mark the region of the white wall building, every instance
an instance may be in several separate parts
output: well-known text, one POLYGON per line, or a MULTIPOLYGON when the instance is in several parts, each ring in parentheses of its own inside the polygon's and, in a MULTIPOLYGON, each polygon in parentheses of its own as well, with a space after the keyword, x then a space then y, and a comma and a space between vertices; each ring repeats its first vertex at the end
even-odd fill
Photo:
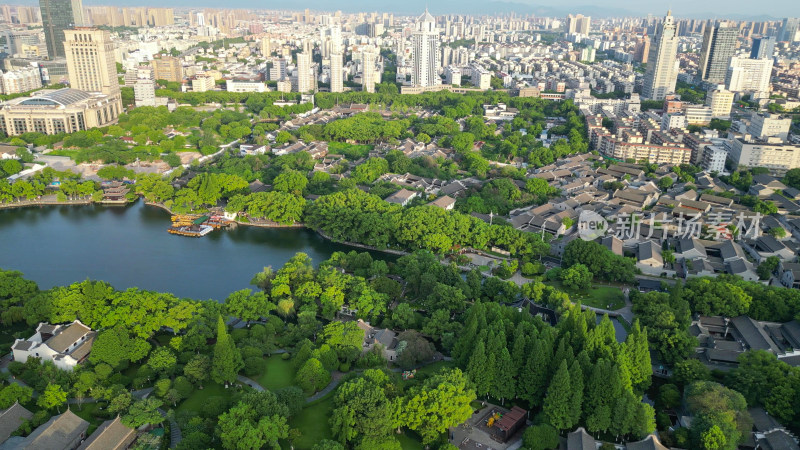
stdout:
POLYGON ((37 89, 42 87, 41 75, 39 69, 35 67, 31 67, 14 71, 11 71, 0 74, 0 94, 13 94, 26 92, 37 89))
POLYGON ((71 370, 89 355, 96 333, 76 319, 73 323, 65 325, 52 325, 45 323, 39 324, 34 335, 27 340, 16 339, 12 347, 14 361, 25 362, 30 357, 37 357, 51 361, 59 368, 63 370, 71 370))
POLYGON ((733 92, 744 92, 759 93, 754 97, 759 98, 768 96, 770 82, 771 72, 773 65, 773 59, 752 59, 744 57, 735 57, 730 60, 730 66, 728 69, 726 77, 726 85, 727 89, 733 92))
POLYGON ((676 57, 679 43, 676 25, 670 11, 662 22, 658 25, 649 50, 647 66, 643 84, 642 97, 651 100, 663 100, 666 95, 674 92, 677 79, 679 62, 676 57))
POLYGON ((139 79, 134 85, 134 94, 135 104, 137 107, 146 106, 156 106, 155 85, 155 81, 148 79, 139 79))
POLYGON ((722 146, 710 145, 703 150, 701 165, 705 171, 712 172, 723 173, 725 170, 725 164, 728 154, 727 149, 722 146))
POLYGON ((425 87, 441 84, 441 80, 438 74, 438 70, 440 66, 440 36, 434 18, 426 9, 425 13, 417 19, 416 29, 412 35, 413 66, 412 77, 412 83, 414 86, 425 87))
POLYGON ((747 130, 754 138, 761 139, 765 139, 771 137, 776 137, 784 141, 787 140, 789 131, 791 126, 791 118, 768 113, 760 113, 751 115, 751 121, 747 130))

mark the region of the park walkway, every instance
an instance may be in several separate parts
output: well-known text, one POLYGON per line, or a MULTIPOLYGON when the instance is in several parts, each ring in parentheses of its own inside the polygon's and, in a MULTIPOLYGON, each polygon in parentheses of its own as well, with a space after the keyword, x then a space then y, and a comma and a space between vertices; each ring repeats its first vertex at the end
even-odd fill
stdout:
POLYGON ((170 448, 176 448, 182 439, 182 434, 178 423, 163 410, 159 407, 158 411, 161 416, 169 421, 170 425, 170 448))

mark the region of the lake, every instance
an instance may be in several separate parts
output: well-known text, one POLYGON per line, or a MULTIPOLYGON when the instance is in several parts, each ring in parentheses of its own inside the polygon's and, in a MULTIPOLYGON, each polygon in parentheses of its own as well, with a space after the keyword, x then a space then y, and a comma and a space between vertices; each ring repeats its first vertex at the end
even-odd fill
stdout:
MULTIPOLYGON (((327 259, 336 251, 362 250, 332 242, 307 229, 270 229, 242 226, 229 230, 218 230, 200 239, 169 235, 170 213, 138 201, 126 207, 82 206, 49 206, 0 210, 0 269, 19 270, 43 289, 89 279, 107 281, 118 289, 133 287, 162 292, 171 292, 181 297, 222 300, 233 291, 250 287, 249 282, 254 274, 269 266, 277 269, 298 252, 308 253, 316 265, 327 259)), ((394 262, 397 256, 379 252, 371 252, 374 257, 394 262)))

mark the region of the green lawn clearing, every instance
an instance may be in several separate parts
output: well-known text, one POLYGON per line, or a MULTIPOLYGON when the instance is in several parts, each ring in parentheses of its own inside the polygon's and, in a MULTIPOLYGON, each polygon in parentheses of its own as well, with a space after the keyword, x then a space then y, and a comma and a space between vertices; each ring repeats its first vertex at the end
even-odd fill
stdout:
POLYGON ((351 160, 355 160, 367 157, 369 153, 374 147, 373 145, 359 144, 353 144, 338 142, 329 142, 328 145, 329 152, 332 154, 341 154, 351 160))
MULTIPOLYGON (((230 396, 230 390, 235 388, 231 387, 227 389, 222 385, 209 381, 204 384, 204 389, 195 389, 189 397, 176 408, 176 412, 189 411, 200 413, 210 397, 219 396, 230 396)), ((170 405, 165 405, 164 409, 168 409, 170 405)))
POLYGON ((330 428, 329 419, 334 406, 333 397, 333 391, 330 394, 314 402, 309 404, 296 416, 290 420, 290 426, 299 429, 302 435, 294 444, 294 449, 308 449, 312 448, 314 444, 324 439, 334 439, 330 428))
POLYGON ((560 282, 545 282, 545 284, 552 286, 567 293, 574 304, 579 302, 584 305, 613 311, 621 308, 625 306, 623 294, 619 287, 609 286, 593 286, 587 289, 578 290, 565 288, 560 282))
POLYGON ((403 450, 423 450, 424 448, 419 437, 415 433, 408 430, 404 430, 400 435, 395 435, 400 443, 403 450))
POLYGON ((267 358, 266 372, 256 379, 259 384, 265 388, 271 390, 275 390, 293 385, 293 381, 295 374, 289 360, 283 360, 280 355, 274 355, 267 358))

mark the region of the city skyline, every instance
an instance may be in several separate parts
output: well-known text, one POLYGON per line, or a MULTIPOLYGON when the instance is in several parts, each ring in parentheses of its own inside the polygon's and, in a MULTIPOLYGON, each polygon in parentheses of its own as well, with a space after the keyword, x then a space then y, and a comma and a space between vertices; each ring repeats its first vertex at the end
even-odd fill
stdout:
MULTIPOLYGON (((742 1, 732 2, 721 0, 712 0, 700 3, 687 0, 672 1, 668 4, 651 0, 634 4, 623 0, 613 0, 599 4, 588 3, 584 0, 568 0, 560 2, 556 5, 538 1, 520 0, 514 1, 446 0, 435 2, 416 0, 401 3, 385 1, 347 0, 328 1, 324 0, 307 0, 293 5, 294 9, 340 10, 348 12, 367 11, 383 11, 414 15, 428 7, 432 14, 485 14, 514 12, 523 14, 552 15, 580 14, 607 17, 630 15, 645 16, 649 14, 662 16, 666 8, 671 8, 676 18, 707 18, 711 19, 769 17, 779 19, 788 16, 800 16, 800 5, 791 0, 779 0, 760 5, 755 12, 751 3, 742 1)), ((255 3, 243 1, 226 2, 225 7, 229 8, 286 9, 286 3, 271 0, 255 3)), ((160 6, 219 8, 219 3, 208 1, 170 0, 160 6)), ((85 2, 84 6, 135 6, 124 0, 91 0, 85 2)))

